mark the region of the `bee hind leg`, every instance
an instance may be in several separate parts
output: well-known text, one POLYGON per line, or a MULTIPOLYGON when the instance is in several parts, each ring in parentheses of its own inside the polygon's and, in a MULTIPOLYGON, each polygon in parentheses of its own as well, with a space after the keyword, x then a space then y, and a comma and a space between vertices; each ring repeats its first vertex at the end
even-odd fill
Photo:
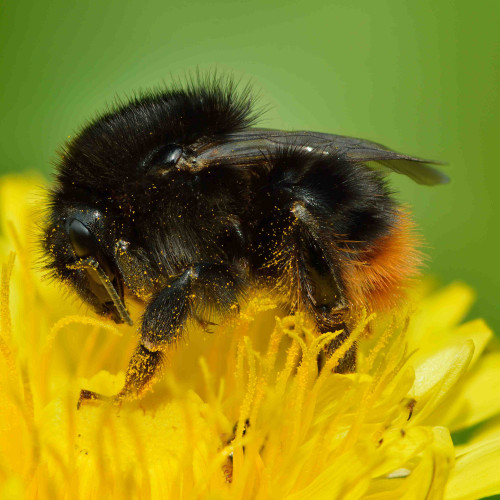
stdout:
MULTIPOLYGON (((350 330, 344 321, 339 320, 337 324, 331 324, 328 328, 321 324, 318 325, 318 329, 321 333, 332 332, 336 332, 340 331, 334 339, 324 347, 318 356, 317 361, 318 369, 318 373, 322 370, 328 358, 329 358, 341 347, 343 343, 347 341, 350 335, 350 330)), ((352 373, 356 371, 356 359, 357 347, 356 342, 352 345, 338 362, 333 370, 336 373, 352 373)))
MULTIPOLYGON (((291 211, 296 220, 295 231, 291 232, 290 248, 294 248, 291 257, 295 260, 296 278, 301 295, 302 302, 315 318, 317 329, 320 334, 330 332, 340 332, 323 350, 318 356, 318 373, 322 369, 328 358, 346 342, 350 335, 350 329, 345 321, 348 311, 347 302, 344 295, 342 280, 337 267, 329 250, 329 235, 325 233, 323 226, 302 201, 296 201, 292 206, 291 211)), ((335 373, 350 373, 356 371, 356 344, 354 343, 339 361, 334 369, 335 373)))

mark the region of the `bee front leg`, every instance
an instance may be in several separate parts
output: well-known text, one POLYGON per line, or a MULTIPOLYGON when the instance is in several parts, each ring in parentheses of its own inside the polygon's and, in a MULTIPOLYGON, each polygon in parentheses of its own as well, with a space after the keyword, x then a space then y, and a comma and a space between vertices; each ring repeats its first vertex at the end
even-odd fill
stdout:
POLYGON ((186 270, 183 274, 169 284, 155 296, 147 307, 143 316, 141 328, 141 340, 130 360, 123 389, 115 396, 105 397, 90 391, 81 390, 78 407, 87 402, 102 400, 118 403, 125 399, 138 397, 152 385, 160 372, 165 352, 182 336, 186 322, 190 318, 211 322, 203 317, 206 311, 213 310, 223 317, 238 311, 238 297, 243 290, 244 280, 232 265, 203 263, 194 265, 186 270))
POLYGON ((117 403, 126 398, 140 395, 154 381, 154 377, 161 365, 163 356, 162 351, 149 351, 141 342, 134 352, 130 360, 126 375, 125 385, 121 391, 114 396, 106 396, 87 390, 81 390, 77 406, 78 409, 85 404, 98 401, 117 403))

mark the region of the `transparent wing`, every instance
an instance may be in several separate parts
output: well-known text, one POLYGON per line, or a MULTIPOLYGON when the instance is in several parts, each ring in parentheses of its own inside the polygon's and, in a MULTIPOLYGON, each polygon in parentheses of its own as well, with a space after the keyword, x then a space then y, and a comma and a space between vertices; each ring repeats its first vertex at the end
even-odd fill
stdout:
POLYGON ((384 171, 390 170, 408 176, 419 184, 432 185, 448 183, 449 179, 446 175, 430 165, 439 165, 443 163, 411 156, 393 151, 384 146, 367 140, 338 135, 306 131, 295 131, 291 132, 257 128, 247 130, 228 135, 229 142, 218 146, 219 155, 236 158, 240 156, 248 159, 252 156, 256 157, 258 150, 271 155, 274 149, 292 146, 300 150, 309 151, 315 151, 320 154, 341 156, 352 162, 366 163, 369 167, 384 171))

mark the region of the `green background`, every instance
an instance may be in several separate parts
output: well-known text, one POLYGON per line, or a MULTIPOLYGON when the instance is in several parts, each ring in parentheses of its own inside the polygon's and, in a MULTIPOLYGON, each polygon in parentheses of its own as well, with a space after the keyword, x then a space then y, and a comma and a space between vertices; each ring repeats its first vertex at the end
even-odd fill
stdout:
POLYGON ((87 119, 118 95, 128 95, 135 89, 157 85, 196 69, 218 69, 251 80, 269 110, 261 124, 267 127, 327 131, 372 139, 401 151, 448 162, 452 184, 428 189, 393 174, 392 181, 400 199, 409 202, 428 245, 426 251, 430 256, 427 272, 435 275, 444 283, 461 279, 476 288, 479 298, 472 315, 482 316, 500 333, 500 318, 498 313, 500 177, 497 158, 499 135, 499 67, 498 2, 421 0, 370 1, 366 0, 248 2, 198 1, 123 1, 18 0, 2 2, 0 24, 1 91, 0 96, 1 172, 40 171, 48 175, 55 149, 87 119))

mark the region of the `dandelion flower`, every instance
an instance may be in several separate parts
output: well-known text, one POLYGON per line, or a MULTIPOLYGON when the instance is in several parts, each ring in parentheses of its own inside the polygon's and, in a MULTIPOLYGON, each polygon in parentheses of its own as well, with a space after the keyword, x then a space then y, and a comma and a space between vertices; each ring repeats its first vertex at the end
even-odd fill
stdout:
POLYGON ((411 306, 389 317, 364 317, 349 339, 359 345, 359 366, 356 374, 340 375, 331 370, 349 346, 348 342, 330 358, 318 377, 316 358, 323 344, 336 334, 315 335, 311 322, 302 315, 280 318, 272 298, 255 295, 236 318, 210 335, 197 328, 169 355, 162 380, 143 399, 123 403, 121 407, 104 404, 75 407, 81 387, 110 395, 122 388, 126 363, 137 341, 133 327, 112 325, 88 314, 53 284, 44 282, 34 269, 27 236, 32 229, 32 183, 27 178, 5 178, 0 182, 2 271, 0 297, 0 497, 5 498, 87 498, 333 499, 473 499, 500 492, 500 351, 495 350, 488 327, 480 319, 460 325, 474 296, 468 287, 457 283, 435 293, 414 292, 411 306))

